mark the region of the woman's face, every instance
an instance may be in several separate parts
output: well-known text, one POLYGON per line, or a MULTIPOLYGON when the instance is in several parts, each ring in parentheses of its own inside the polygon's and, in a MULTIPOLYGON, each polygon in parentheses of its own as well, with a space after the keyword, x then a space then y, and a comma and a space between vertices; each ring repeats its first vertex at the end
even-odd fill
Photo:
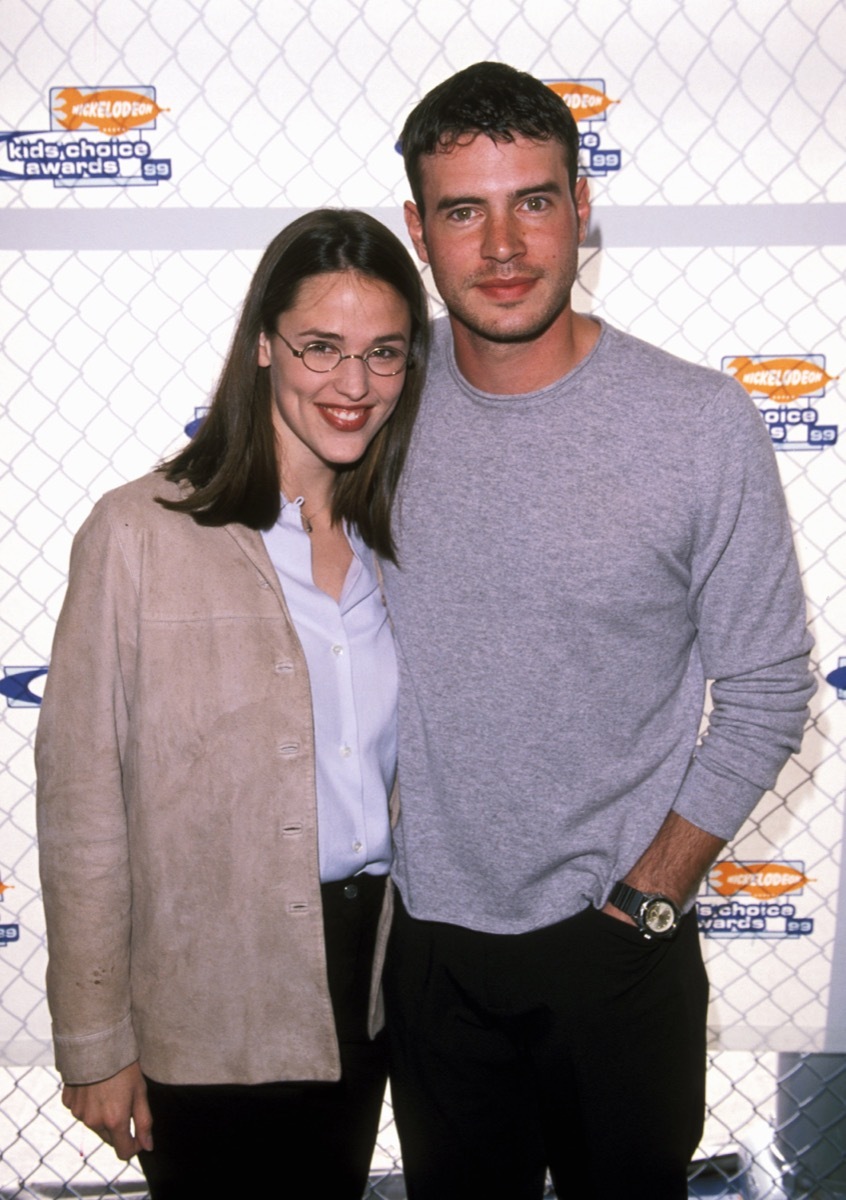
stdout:
POLYGON ((378 348, 386 348, 379 358, 390 359, 392 352, 410 353, 411 322, 408 304, 391 285, 351 270, 311 276, 300 285, 294 305, 276 318, 275 333, 259 335, 258 365, 269 368, 273 403, 273 420, 280 462, 286 478, 300 482, 303 473, 355 463, 394 410, 405 382, 406 369, 390 377, 374 373, 360 357, 345 358, 327 373, 316 373, 293 354, 286 342, 298 352, 317 342, 329 359, 332 348, 344 355, 362 356, 378 348))

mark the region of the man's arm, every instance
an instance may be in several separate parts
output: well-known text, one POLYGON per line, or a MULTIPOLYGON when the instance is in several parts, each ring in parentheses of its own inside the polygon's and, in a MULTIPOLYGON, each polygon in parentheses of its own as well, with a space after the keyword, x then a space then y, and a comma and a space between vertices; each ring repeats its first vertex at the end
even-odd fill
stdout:
MULTIPOLYGON (((699 506, 690 587, 690 607, 697 625, 703 672, 711 681, 712 707, 704 735, 693 752, 689 768, 672 808, 653 839, 622 881, 644 893, 664 893, 684 909, 692 904, 700 882, 728 840, 734 836, 763 793, 775 785, 779 771, 791 753, 798 751, 815 684, 807 665, 812 642, 806 627, 804 598, 781 483, 768 434, 749 398, 732 382, 727 382, 711 406, 703 411, 704 434, 698 441, 694 475, 699 506)), ((624 920, 632 920, 608 903, 604 910, 624 920)))
POLYGON ((751 400, 735 382, 728 379, 710 405, 704 408, 693 469, 695 514, 688 597, 689 610, 697 629, 697 647, 705 680, 711 680, 711 707, 705 732, 695 748, 679 792, 667 805, 690 823, 728 841, 733 838, 765 791, 773 787, 787 758, 799 749, 815 684, 808 667, 812 640, 807 628, 805 602, 782 485, 768 432, 751 400))
MULTIPOLYGON (((645 893, 661 893, 670 897, 679 907, 684 908, 693 900, 703 877, 725 844, 724 840, 708 833, 671 811, 666 818, 653 841, 625 877, 623 882, 645 893)), ((634 925, 634 920, 607 902, 602 911, 634 925)))

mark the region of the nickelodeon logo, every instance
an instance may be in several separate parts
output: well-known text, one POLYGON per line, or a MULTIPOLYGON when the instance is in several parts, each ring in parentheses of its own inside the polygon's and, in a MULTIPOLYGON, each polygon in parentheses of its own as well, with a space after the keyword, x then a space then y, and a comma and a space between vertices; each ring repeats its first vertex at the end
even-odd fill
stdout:
POLYGON ((595 124, 607 121, 606 112, 611 106, 620 103, 606 94, 604 81, 599 79, 581 80, 565 80, 544 80, 545 84, 566 104, 576 122, 586 122, 586 128, 579 132, 579 169, 581 174, 588 176, 605 176, 622 168, 622 154, 620 149, 603 146, 595 124))
POLYGON ((839 378, 827 373, 824 355, 809 354, 805 356, 776 357, 743 355, 723 358, 721 364, 723 370, 732 374, 756 402, 776 450, 795 451, 820 450, 837 444, 839 430, 835 424, 821 424, 819 411, 811 399, 824 399, 827 385, 839 378))
POLYGON ((725 364, 750 395, 762 395, 774 403, 789 403, 803 396, 823 393, 826 385, 838 378, 830 376, 822 366, 807 359, 792 357, 765 359, 753 359, 749 357, 737 357, 725 364))
POLYGON ((584 83, 572 81, 552 81, 547 84, 567 105, 576 121, 593 119, 605 112, 612 105, 620 101, 611 99, 601 90, 584 83))
POLYGON ((75 131, 85 125, 95 128, 100 132, 109 136, 120 136, 132 129, 151 125, 159 114, 168 110, 158 106, 153 96, 140 91, 113 89, 84 91, 74 88, 64 88, 56 94, 54 102, 54 114, 57 124, 66 130, 75 131))
POLYGON ((712 867, 707 879, 708 891, 726 897, 733 897, 743 892, 757 899, 774 899, 787 893, 798 891, 813 880, 806 876, 802 870, 790 864, 721 862, 712 867))

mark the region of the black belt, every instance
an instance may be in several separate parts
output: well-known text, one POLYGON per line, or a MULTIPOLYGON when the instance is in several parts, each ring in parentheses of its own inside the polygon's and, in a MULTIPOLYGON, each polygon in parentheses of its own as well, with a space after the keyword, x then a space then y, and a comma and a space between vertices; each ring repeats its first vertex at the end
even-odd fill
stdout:
POLYGON ((338 898, 342 897, 350 901, 374 898, 382 895, 386 885, 387 876, 362 873, 345 879, 321 884, 321 891, 324 899, 338 898))

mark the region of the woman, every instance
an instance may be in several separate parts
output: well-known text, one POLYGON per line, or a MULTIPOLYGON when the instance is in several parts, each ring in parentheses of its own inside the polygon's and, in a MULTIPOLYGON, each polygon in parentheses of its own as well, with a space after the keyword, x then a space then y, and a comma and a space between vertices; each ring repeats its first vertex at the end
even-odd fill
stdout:
POLYGON ((37 736, 39 840, 49 948, 48 991, 65 1105, 127 1159, 137 1151, 155 1200, 183 1194, 246 1195, 253 1180, 286 1196, 318 1183, 328 1195, 358 1200, 365 1186, 385 1080, 378 980, 388 926, 389 804, 395 773, 396 668, 373 553, 394 558, 390 508, 418 404, 427 340, 426 297, 411 257, 388 230, 363 213, 325 210, 299 218, 268 246, 251 284, 210 412, 196 438, 157 472, 104 496, 77 536, 37 736))

